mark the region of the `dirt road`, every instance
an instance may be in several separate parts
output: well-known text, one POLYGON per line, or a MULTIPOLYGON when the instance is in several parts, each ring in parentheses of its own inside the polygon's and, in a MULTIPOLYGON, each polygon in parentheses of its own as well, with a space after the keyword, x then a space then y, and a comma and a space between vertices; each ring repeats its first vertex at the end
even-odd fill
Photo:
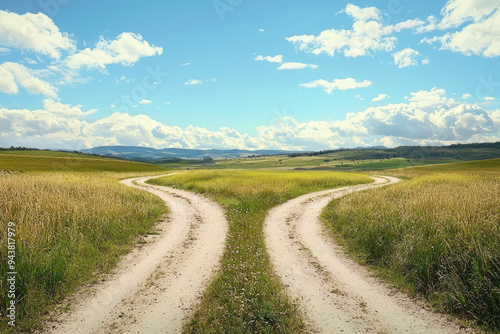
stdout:
POLYGON ((56 321, 49 324, 50 333, 181 333, 183 320, 193 308, 210 279, 219 266, 220 259, 223 253, 228 226, 224 213, 219 205, 203 197, 190 192, 165 187, 148 185, 144 183, 149 176, 121 181, 126 185, 143 189, 156 195, 165 201, 170 211, 168 220, 157 225, 160 234, 148 236, 144 245, 134 250, 121 261, 113 274, 106 276, 104 280, 80 292, 73 298, 70 310, 62 314, 56 321))
POLYGON ((322 209, 332 200, 353 192, 395 183, 398 179, 389 177, 375 179, 374 183, 312 193, 289 201, 273 209, 269 212, 265 222, 265 232, 266 244, 276 271, 285 285, 290 296, 296 299, 307 318, 311 332, 334 333, 461 333, 465 331, 445 317, 428 311, 375 277, 368 271, 348 258, 343 251, 324 230, 319 218, 322 209))

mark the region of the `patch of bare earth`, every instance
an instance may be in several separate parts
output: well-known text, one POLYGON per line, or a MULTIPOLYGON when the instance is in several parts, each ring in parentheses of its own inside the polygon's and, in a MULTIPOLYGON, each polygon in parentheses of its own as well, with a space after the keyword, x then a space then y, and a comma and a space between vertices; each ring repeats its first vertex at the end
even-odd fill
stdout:
POLYGON ((413 300, 380 280, 367 270, 350 259, 325 230, 319 218, 322 210, 332 199, 354 192, 395 183, 400 180, 390 177, 385 178, 375 178, 375 183, 347 187, 308 194, 289 201, 270 210, 265 222, 265 232, 266 244, 276 272, 286 287, 289 295, 296 300, 306 317, 311 332, 332 333, 417 333, 428 334, 465 333, 469 331, 460 327, 457 322, 449 320, 447 316, 432 312, 420 301, 413 300))
POLYGON ((220 265, 220 259, 224 250, 228 226, 223 210, 218 204, 202 196, 186 191, 166 187, 149 185, 144 182, 151 177, 142 177, 121 181, 126 185, 139 188, 159 196, 167 205, 170 211, 166 220, 156 225, 157 235, 150 235, 144 239, 143 244, 124 257, 112 274, 104 276, 99 283, 90 285, 84 288, 69 299, 69 310, 62 312, 47 324, 45 333, 177 333, 181 332, 183 322, 199 301, 205 288, 220 265))

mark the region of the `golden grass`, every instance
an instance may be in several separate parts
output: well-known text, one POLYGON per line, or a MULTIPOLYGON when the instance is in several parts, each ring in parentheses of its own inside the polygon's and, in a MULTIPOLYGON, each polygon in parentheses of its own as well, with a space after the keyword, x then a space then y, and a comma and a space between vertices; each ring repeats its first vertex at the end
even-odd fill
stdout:
POLYGON ((438 307, 448 312, 479 321, 491 330, 500 330, 500 177, 498 173, 500 160, 495 161, 472 162, 426 167, 394 170, 387 173, 411 180, 392 186, 353 194, 329 204, 323 215, 326 224, 345 244, 349 250, 364 262, 377 267, 414 292, 422 293, 438 307))
MULTIPOLYGON (((127 251, 134 242, 137 235, 147 233, 159 215, 166 211, 164 204, 156 197, 148 193, 119 184, 116 179, 134 176, 138 173, 90 173, 55 172, 51 173, 23 173, 0 177, 0 256, 4 260, 7 256, 7 223, 15 222, 17 248, 15 260, 15 268, 18 273, 16 289, 17 311, 17 331, 25 331, 34 327, 42 316, 59 300, 76 286, 111 268, 117 260, 119 255, 127 251)), ((6 281, 2 279, 0 301, 4 312, 6 305, 6 281)), ((3 278, 9 270, 3 260, 0 269, 3 278)), ((14 330, 6 327, 6 323, 2 322, 0 330, 14 330)))

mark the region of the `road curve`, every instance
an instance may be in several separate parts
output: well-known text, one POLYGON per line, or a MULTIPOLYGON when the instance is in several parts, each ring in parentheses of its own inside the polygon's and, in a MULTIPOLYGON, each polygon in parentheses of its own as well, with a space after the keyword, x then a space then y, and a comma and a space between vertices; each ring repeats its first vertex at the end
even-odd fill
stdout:
POLYGON ((429 311, 395 290, 347 257, 342 247, 338 246, 326 232, 319 218, 322 210, 331 200, 354 192, 392 184, 401 180, 391 177, 374 177, 375 182, 371 184, 359 185, 312 193, 291 200, 270 210, 266 218, 264 228, 267 248, 276 272, 286 287, 289 295, 298 302, 299 306, 306 317, 311 332, 332 333, 416 333, 429 334, 464 333, 465 331, 444 316, 429 311))
POLYGON ((114 272, 102 281, 77 294, 73 299, 70 311, 63 313, 54 321, 48 324, 48 333, 176 333, 181 332, 183 321, 201 297, 202 292, 219 266, 224 249, 228 226, 223 210, 218 204, 202 196, 186 191, 165 187, 145 184, 145 181, 154 177, 142 177, 121 181, 122 184, 142 189, 156 195, 165 201, 169 209, 168 219, 157 225, 158 235, 148 236, 144 245, 135 249, 121 260, 114 272))

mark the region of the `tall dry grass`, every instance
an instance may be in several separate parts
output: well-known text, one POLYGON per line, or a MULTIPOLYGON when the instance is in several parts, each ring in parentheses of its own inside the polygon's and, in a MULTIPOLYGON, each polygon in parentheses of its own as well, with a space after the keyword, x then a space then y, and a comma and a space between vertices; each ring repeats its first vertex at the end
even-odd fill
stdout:
MULTIPOLYGON (((0 177, 0 250, 1 266, 0 305, 4 313, 8 301, 6 293, 7 251, 7 223, 15 222, 17 250, 15 260, 15 268, 18 274, 16 284, 17 316, 17 331, 27 331, 35 326, 41 315, 45 314, 55 303, 78 285, 89 280, 98 273, 105 272, 115 264, 119 256, 129 249, 138 234, 143 234, 150 230, 156 218, 166 210, 165 206, 157 197, 136 189, 132 189, 118 183, 116 179, 130 177, 137 174, 111 173, 97 173, 56 172, 35 174, 25 173, 0 177)), ((6 326, 6 322, 1 322, 0 332, 15 329, 6 326)))
POLYGON ((413 177, 411 180, 389 187, 357 193, 333 202, 326 209, 323 216, 327 225, 344 241, 350 251, 364 261, 392 274, 412 291, 423 294, 445 311, 477 320, 491 329, 500 330, 500 177, 494 173, 478 173, 456 172, 427 174, 416 169, 407 172, 400 170, 393 172, 401 176, 413 177))

